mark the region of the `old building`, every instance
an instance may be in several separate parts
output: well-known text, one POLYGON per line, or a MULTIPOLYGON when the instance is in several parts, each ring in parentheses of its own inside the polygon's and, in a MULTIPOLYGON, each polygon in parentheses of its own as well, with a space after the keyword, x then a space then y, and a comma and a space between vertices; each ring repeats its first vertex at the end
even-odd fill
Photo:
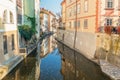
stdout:
MULTIPOLYGON (((43 8, 41 8, 40 15, 40 21, 42 33, 41 35, 49 34, 52 33, 56 33, 57 31, 57 26, 56 28, 57 24, 56 26, 57 22, 57 20, 55 14, 50 11, 47 10, 43 8)), ((55 39, 52 37, 48 38, 50 39, 46 38, 47 39, 43 40, 43 44, 41 46, 41 50, 43 54, 44 55, 45 55, 49 52, 51 52, 54 48, 55 50, 56 44, 55 39)), ((55 37, 55 34, 54 35, 55 37)))
POLYGON ((93 1, 87 0, 63 0, 62 4, 61 2, 62 8, 62 22, 63 24, 66 29, 64 35, 64 41, 69 45, 76 48, 81 52, 86 55, 92 58, 94 57, 96 49, 97 49, 100 44, 97 41, 99 36, 98 35, 98 34, 103 33, 105 33, 105 29, 106 27, 111 29, 111 33, 115 33, 116 30, 119 25, 119 12, 120 14, 119 7, 120 7, 119 2, 120 4, 119 0, 91 0, 93 1), (71 40, 69 37, 67 36, 71 36, 71 40))
POLYGON ((1 44, 0 51, 1 52, 0 57, 0 63, 4 62, 4 61, 8 60, 13 56, 18 54, 18 32, 17 27, 16 23, 17 25, 16 14, 16 1, 14 0, 10 0, 6 1, 2 0, 0 2, 0 9, 1 7, 0 16, 0 35, 1 33, 0 38, 1 36, 0 41, 1 39, 0 44, 1 44))
POLYGON ((18 37, 17 22, 16 7, 16 0, 1 0, 0 3, 0 10, 1 8, 0 15, 0 46, 1 44, 0 51, 0 66, 1 64, 0 69, 0 79, 1 79, 12 69, 19 63, 22 57, 19 56, 18 41, 18 37))
POLYGON ((35 0, 35 12, 36 24, 35 23, 37 32, 36 35, 37 39, 39 39, 40 35, 40 0, 35 0))
MULTIPOLYGON (((16 0, 17 8, 16 7, 17 15, 17 27, 21 26, 22 24, 23 26, 23 0, 16 0)), ((19 46, 20 48, 24 46, 24 41, 21 36, 19 32, 18 33, 19 38, 18 36, 19 46)))

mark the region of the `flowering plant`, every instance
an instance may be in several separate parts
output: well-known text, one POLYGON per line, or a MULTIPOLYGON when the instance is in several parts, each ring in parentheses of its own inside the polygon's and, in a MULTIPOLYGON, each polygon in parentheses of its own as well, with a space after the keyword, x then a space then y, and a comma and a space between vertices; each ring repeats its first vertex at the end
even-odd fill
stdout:
POLYGON ((112 31, 112 27, 110 26, 105 26, 104 31, 106 33, 110 35, 111 35, 112 31))

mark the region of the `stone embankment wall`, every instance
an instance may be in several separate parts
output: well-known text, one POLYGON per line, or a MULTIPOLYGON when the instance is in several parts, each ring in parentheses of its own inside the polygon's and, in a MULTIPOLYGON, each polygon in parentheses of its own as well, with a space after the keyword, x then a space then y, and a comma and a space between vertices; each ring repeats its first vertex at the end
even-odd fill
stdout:
MULTIPOLYGON (((94 58, 96 47, 96 35, 92 33, 86 33, 78 32, 76 38, 75 49, 79 50, 80 52, 81 53, 89 58, 94 58)), ((73 48, 74 44, 74 41, 75 37, 74 39, 75 33, 73 31, 59 30, 58 29, 58 34, 57 38, 60 40, 64 41, 64 43, 73 48)))
POLYGON ((120 36, 116 34, 109 35, 105 34, 100 34, 98 40, 99 38, 99 44, 100 44, 97 50, 96 51, 96 57, 98 57, 100 59, 106 60, 111 63, 120 67, 120 36))
MULTIPOLYGON (((77 34, 75 46, 75 50, 76 48, 77 50, 88 58, 93 59, 93 58, 106 60, 107 61, 111 63, 120 67, 120 36, 116 34, 109 35, 107 34, 100 34, 90 33, 78 32, 77 34)), ((62 41, 69 46, 73 48, 74 43, 74 39, 75 33, 70 31, 62 30, 58 30, 57 37, 58 39, 62 41)))

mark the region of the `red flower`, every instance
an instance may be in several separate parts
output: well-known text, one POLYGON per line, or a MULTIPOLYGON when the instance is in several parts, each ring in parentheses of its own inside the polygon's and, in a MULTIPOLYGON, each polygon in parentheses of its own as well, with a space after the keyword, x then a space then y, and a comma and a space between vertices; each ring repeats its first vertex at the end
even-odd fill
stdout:
POLYGON ((118 26, 117 29, 117 33, 120 34, 120 26, 118 26))
POLYGON ((112 27, 110 26, 105 26, 104 30, 105 32, 106 33, 110 35, 112 32, 112 27))

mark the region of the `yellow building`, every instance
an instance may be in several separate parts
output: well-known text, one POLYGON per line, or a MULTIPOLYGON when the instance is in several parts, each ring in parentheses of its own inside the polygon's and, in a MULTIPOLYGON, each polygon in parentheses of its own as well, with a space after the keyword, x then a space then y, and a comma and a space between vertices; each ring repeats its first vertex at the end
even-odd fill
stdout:
POLYGON ((119 5, 120 1, 118 0, 84 0, 63 0, 61 4, 62 6, 62 22, 63 24, 66 29, 67 30, 59 32, 59 38, 63 39, 66 44, 68 44, 68 45, 78 49, 82 53, 89 56, 94 57, 96 51, 101 44, 102 43, 98 42, 98 38, 100 38, 98 34, 99 33, 108 33, 110 32, 106 32, 105 29, 109 30, 109 26, 111 30, 111 33, 117 33, 117 27, 119 27, 120 23, 120 3, 119 5))
POLYGON ((96 21, 97 17, 97 9, 96 11, 97 7, 96 9, 97 3, 96 5, 97 1, 96 3, 97 0, 91 0, 93 1, 87 0, 64 0, 61 5, 62 5, 62 17, 63 25, 64 23, 67 30, 72 30, 74 31, 76 26, 77 26, 77 30, 81 32, 94 32, 96 31, 96 27, 97 19, 96 21))
MULTIPOLYGON (((43 8, 41 8, 40 13, 40 22, 42 30, 41 32, 45 33, 46 34, 53 32, 55 33, 56 31, 56 25, 55 21, 56 23, 56 18, 55 14, 50 11, 47 10, 43 8)), ((41 46, 41 50, 44 56, 45 55, 48 53, 49 53, 53 51, 53 47, 55 46, 54 41, 55 41, 53 37, 48 38, 50 39, 45 38, 47 39, 43 40, 43 42, 41 46)))
POLYGON ((95 33, 100 31, 98 30, 102 27, 104 28, 106 26, 110 26, 114 27, 119 26, 119 22, 120 10, 120 4, 117 3, 120 3, 120 1, 118 0, 91 0, 93 1, 87 0, 63 0, 62 4, 61 2, 62 8, 62 20, 64 25, 65 23, 66 30, 72 30, 74 31, 76 27, 79 32, 90 32, 95 33))

